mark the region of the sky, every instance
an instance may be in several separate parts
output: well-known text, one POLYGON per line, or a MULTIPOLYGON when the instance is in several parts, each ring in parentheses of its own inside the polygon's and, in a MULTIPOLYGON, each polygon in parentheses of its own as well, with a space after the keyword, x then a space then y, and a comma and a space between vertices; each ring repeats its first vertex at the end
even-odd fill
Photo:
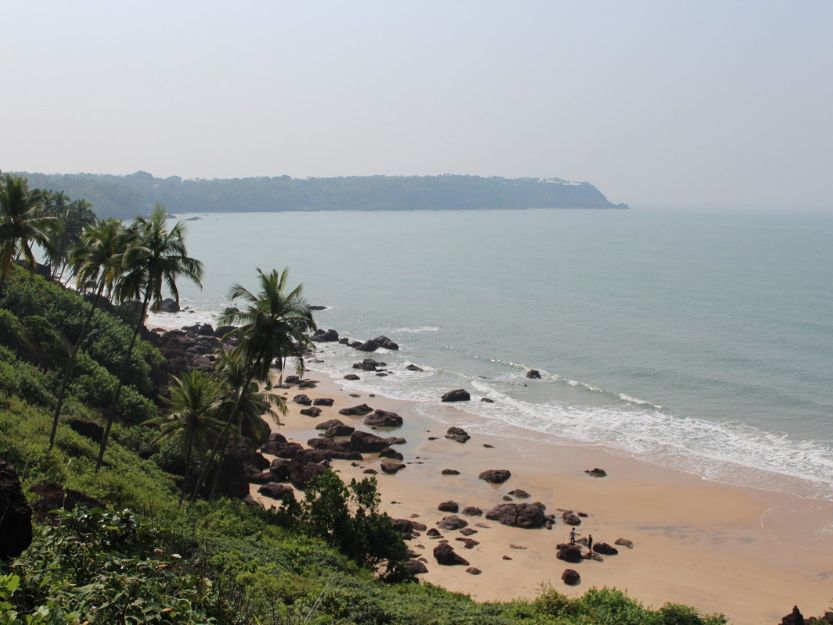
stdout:
POLYGON ((145 170, 158 176, 213 177, 467 174, 514 177, 555 177, 593 182, 612 201, 639 206, 833 211, 833 0, 697 0, 453 1, 211 2, 2 0, 0 50, 5 75, 0 92, 0 169, 13 171, 123 173, 145 170))

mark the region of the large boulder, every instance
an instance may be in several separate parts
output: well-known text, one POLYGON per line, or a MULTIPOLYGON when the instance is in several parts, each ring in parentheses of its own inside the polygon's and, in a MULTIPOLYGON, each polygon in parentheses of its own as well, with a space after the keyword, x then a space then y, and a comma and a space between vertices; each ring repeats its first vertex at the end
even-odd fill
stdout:
POLYGON ((377 346, 382 348, 395 351, 399 349, 399 345, 384 335, 381 335, 373 339, 377 346))
POLYGON ((461 518, 455 515, 451 515, 445 517, 437 523, 438 527, 448 530, 455 530, 463 528, 468 526, 468 522, 461 518))
POLYGON ((563 571, 562 576, 562 581, 566 584, 572 586, 578 585, 581 579, 579 573, 573 569, 568 568, 563 571))
POLYGON ((373 427, 381 427, 392 428, 402 426, 403 420, 401 416, 393 412, 382 410, 378 410, 364 418, 364 424, 373 427))
POLYGON ((379 457, 402 461, 404 458, 403 454, 395 450, 391 447, 387 447, 379 452, 379 457))
POLYGON ((312 400, 305 394, 298 394, 293 397, 293 402, 305 406, 312 406, 312 400))
POLYGON ((464 443, 468 441, 470 437, 466 431, 461 428, 454 426, 448 428, 448 429, 444 437, 460 443, 464 443))
POLYGON ((325 465, 314 463, 303 463, 295 461, 290 464, 289 471, 289 480, 295 488, 303 490, 308 481, 327 472, 329 470, 325 465))
POLYGON ((355 431, 354 427, 341 423, 330 426, 323 432, 322 436, 329 438, 338 437, 349 436, 355 431))
POLYGON ((499 521, 503 525, 528 529, 542 527, 546 521, 543 506, 541 505, 522 503, 507 503, 496 506, 486 513, 486 519, 499 521))
POLYGON ((299 443, 292 442, 269 441, 263 445, 262 450, 264 453, 276 456, 280 458, 292 458, 304 449, 299 443))
POLYGON ((618 555, 618 550, 610 544, 603 542, 593 544, 593 552, 603 555, 618 555))
POLYGON ((322 412, 320 408, 313 406, 309 406, 311 407, 303 408, 299 411, 301 415, 312 417, 314 418, 320 416, 322 412))
POLYGON ((457 513, 459 509, 459 505, 457 502, 449 500, 449 501, 442 502, 438 505, 437 510, 445 512, 457 513))
POLYGON ((480 479, 493 484, 500 484, 508 480, 511 476, 511 471, 504 469, 492 469, 480 473, 478 477, 480 479))
POLYGON ((270 498, 282 501, 286 501, 295 498, 293 489, 286 485, 274 482, 270 482, 261 486, 258 490, 259 493, 270 498))
POLYGON ((381 463, 380 467, 383 472, 387 474, 396 474, 397 472, 406 468, 406 465, 400 462, 393 460, 386 460, 381 463))
POLYGON ((411 574, 416 575, 428 573, 428 569, 424 563, 417 559, 413 558, 407 560, 402 564, 404 568, 410 572, 411 574))
POLYGON ((333 405, 334 401, 332 398, 321 397, 317 398, 313 401, 313 406, 322 406, 329 407, 333 405))
POLYGON ((382 438, 371 433, 360 431, 356 431, 351 434, 350 440, 351 448, 356 451, 363 453, 377 453, 390 446, 389 439, 382 438))
POLYGON ((797 606, 794 607, 791 613, 782 618, 781 625, 805 625, 805 620, 802 614, 797 606))
POLYGON ((433 549, 433 555, 439 564, 448 566, 455 565, 461 565, 468 566, 469 562, 457 554, 449 543, 440 543, 433 549))
POLYGON ((557 552, 556 557, 564 561, 572 563, 578 563, 583 560, 581 546, 574 544, 570 544, 566 545, 559 545, 557 552))
POLYGON ((441 400, 444 402, 448 402, 469 401, 471 398, 469 392, 464 389, 456 389, 447 392, 442 396, 441 400))
POLYGON ((14 467, 9 463, 0 458, 0 537, 0 559, 8 559, 18 556, 32 543, 32 511, 25 498, 18 475, 14 467))
POLYGON ((169 313, 174 313, 179 312, 180 308, 176 300, 170 298, 166 298, 161 301, 159 307, 158 312, 169 313))
POLYGON ((373 409, 365 404, 361 404, 356 406, 345 408, 338 410, 339 414, 347 416, 363 416, 373 412, 373 409))
POLYGON ((579 526, 582 522, 580 517, 571 511, 565 511, 562 515, 562 519, 565 524, 573 526, 579 526))
POLYGON ((370 352, 375 352, 379 348, 379 344, 375 340, 372 339, 360 344, 354 348, 359 351, 370 352))
POLYGON ((335 342, 339 341, 339 336, 337 331, 333 329, 324 330, 322 329, 318 329, 311 338, 313 341, 320 342, 335 342))

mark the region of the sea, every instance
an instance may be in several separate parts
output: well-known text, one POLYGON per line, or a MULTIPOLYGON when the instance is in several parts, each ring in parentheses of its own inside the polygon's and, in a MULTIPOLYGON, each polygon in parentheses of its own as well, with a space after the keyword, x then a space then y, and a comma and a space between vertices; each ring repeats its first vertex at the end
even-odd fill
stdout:
MULTIPOLYGON (((291 285, 302 283, 308 302, 327 308, 314 314, 318 325, 359 341, 385 334, 400 345, 400 350, 373 353, 395 373, 385 377, 365 376, 351 388, 417 402, 426 417, 437 411, 440 395, 452 388, 467 388, 474 399, 461 407, 487 430, 518 433, 563 444, 603 446, 611 451, 725 482, 793 493, 810 498, 833 499, 833 216, 795 212, 632 210, 371 211, 181 214, 174 217, 186 224, 188 253, 205 263, 203 289, 181 282, 182 313, 155 315, 148 324, 170 328, 200 322, 216 323, 234 283, 256 288, 256 269, 289 268, 291 285), (525 374, 533 367, 543 378, 530 381, 525 374), (424 371, 406 371, 411 362, 424 371)), ((342 345, 323 344, 315 368, 340 378, 366 355, 342 345)))

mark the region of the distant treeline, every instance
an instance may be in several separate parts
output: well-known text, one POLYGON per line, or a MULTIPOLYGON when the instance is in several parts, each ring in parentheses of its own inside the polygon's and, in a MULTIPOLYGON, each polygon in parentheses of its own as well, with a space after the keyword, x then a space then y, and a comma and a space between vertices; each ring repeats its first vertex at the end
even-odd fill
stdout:
POLYGON ((123 176, 88 174, 43 174, 19 172, 27 177, 32 188, 58 189, 73 197, 84 197, 92 203, 98 216, 126 218, 149 214, 155 203, 162 203, 171 213, 212 212, 349 210, 437 210, 555 208, 628 208, 624 204, 614 205, 591 183, 573 183, 557 179, 480 177, 459 175, 421 176, 366 176, 298 179, 287 176, 226 179, 183 179, 179 177, 156 178, 145 171, 123 176))

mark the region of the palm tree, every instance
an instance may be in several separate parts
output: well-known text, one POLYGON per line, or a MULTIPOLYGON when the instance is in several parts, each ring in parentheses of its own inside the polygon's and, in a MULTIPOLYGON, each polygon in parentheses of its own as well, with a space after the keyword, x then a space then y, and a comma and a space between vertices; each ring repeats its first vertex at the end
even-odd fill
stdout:
POLYGON ((154 443, 173 438, 178 439, 180 447, 185 457, 185 468, 180 498, 180 504, 185 496, 193 452, 206 449, 210 438, 220 429, 220 422, 213 417, 220 404, 220 386, 211 376, 200 370, 185 372, 180 378, 174 377, 170 389, 170 397, 168 401, 172 409, 171 414, 149 420, 145 423, 160 425, 160 434, 155 439, 154 443))
POLYGON ((0 185, 0 291, 3 287, 13 261, 17 255, 22 255, 33 270, 36 264, 32 248, 32 243, 47 247, 49 227, 54 223, 54 218, 39 214, 42 203, 42 192, 36 190, 30 191, 26 178, 5 174, 0 185))
POLYGON ((176 283, 178 278, 185 277, 201 286, 203 269, 201 261, 188 257, 184 239, 185 225, 179 221, 169 230, 166 223, 166 212, 163 206, 157 204, 150 217, 137 219, 129 230, 133 239, 124 253, 122 267, 124 273, 116 289, 117 297, 123 301, 141 299, 142 305, 129 345, 120 369, 119 381, 114 394, 112 405, 101 441, 95 471, 100 470, 113 420, 135 343, 149 308, 159 310, 163 297, 163 286, 167 288, 174 299, 179 303, 179 294, 176 283))
MULTIPOLYGON (((278 273, 275 269, 267 274, 258 268, 259 292, 254 293, 239 285, 232 287, 229 298, 233 301, 241 300, 247 304, 242 312, 235 309, 223 316, 221 323, 225 325, 241 324, 233 333, 239 341, 233 352, 239 360, 242 367, 232 406, 227 415, 223 429, 216 441, 209 456, 211 460, 216 459, 219 447, 226 444, 226 435, 236 418, 250 385, 255 381, 266 381, 273 363, 282 373, 288 358, 296 357, 299 369, 303 369, 303 355, 312 344, 308 336, 316 327, 308 304, 302 296, 301 284, 287 293, 288 270, 278 273)), ((196 497, 208 468, 207 464, 203 469, 192 493, 192 500, 196 497)))
MULTIPOLYGON (((236 390, 243 388, 242 397, 228 434, 236 441, 247 435, 257 443, 264 443, 268 438, 271 430, 261 417, 269 416, 280 426, 279 415, 286 414, 286 402, 284 398, 267 391, 261 391, 258 382, 252 381, 245 387, 246 368, 239 355, 233 352, 222 352, 219 357, 216 372, 225 389, 224 397, 217 410, 217 417, 222 422, 228 418, 236 402, 236 390)), ((216 492, 227 445, 220 443, 220 455, 215 464, 215 474, 210 495, 212 499, 216 492)))
POLYGON ((85 229, 94 225, 97 219, 90 203, 85 200, 70 201, 68 196, 62 192, 44 192, 43 214, 55 218, 55 227, 50 229, 49 240, 46 246, 46 257, 51 267, 53 279, 61 280, 64 272, 71 260, 70 255, 72 249, 80 243, 82 235, 85 229))
POLYGON ((115 219, 108 219, 93 227, 87 228, 82 235, 80 243, 74 248, 70 256, 74 274, 78 283, 82 285, 94 284, 95 292, 90 302, 90 306, 63 370, 60 387, 53 415, 49 446, 50 450, 54 445, 56 433, 67 391, 72 379, 73 369, 78 351, 85 337, 95 313, 101 302, 103 290, 107 287, 113 285, 120 271, 121 257, 128 239, 121 222, 115 219))

